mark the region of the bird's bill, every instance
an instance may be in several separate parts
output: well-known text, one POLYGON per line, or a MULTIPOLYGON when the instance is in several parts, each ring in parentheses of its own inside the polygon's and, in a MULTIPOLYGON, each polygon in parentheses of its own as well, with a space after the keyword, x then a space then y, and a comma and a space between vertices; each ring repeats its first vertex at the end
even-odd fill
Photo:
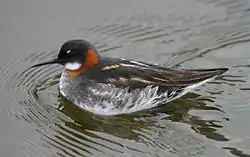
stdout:
POLYGON ((37 64, 32 66, 31 68, 37 67, 50 64, 60 64, 61 63, 58 59, 55 59, 45 62, 37 64))

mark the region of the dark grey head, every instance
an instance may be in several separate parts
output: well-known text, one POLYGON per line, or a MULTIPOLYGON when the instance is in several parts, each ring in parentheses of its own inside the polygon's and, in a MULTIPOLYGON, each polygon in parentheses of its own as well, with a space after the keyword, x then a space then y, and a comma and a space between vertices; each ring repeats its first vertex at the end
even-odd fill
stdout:
POLYGON ((57 58, 43 63, 37 64, 31 67, 36 67, 49 64, 59 64, 64 65, 66 69, 71 70, 76 70, 83 66, 86 62, 88 65, 86 66, 91 66, 91 64, 97 64, 98 60, 98 56, 94 47, 88 42, 84 40, 70 40, 63 44, 60 50, 57 58))

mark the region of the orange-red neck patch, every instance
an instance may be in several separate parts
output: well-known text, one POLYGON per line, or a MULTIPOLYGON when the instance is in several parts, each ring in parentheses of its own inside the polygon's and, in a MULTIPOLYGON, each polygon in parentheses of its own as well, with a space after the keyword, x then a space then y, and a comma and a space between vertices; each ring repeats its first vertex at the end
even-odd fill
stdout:
POLYGON ((69 70, 67 69, 65 70, 66 72, 69 76, 73 76, 73 77, 78 75, 83 72, 87 69, 92 67, 97 64, 98 64, 98 57, 95 50, 91 49, 89 50, 88 51, 86 57, 86 59, 84 63, 79 69, 75 70, 69 70))

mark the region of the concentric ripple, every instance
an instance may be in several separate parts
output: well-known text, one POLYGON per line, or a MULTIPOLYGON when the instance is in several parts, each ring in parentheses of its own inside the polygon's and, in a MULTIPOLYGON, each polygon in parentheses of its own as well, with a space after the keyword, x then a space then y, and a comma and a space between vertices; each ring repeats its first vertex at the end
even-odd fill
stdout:
POLYGON ((7 71, 5 77, 1 78, 2 83, 2 91, 16 96, 12 100, 13 105, 9 106, 3 106, 1 109, 13 118, 21 120, 35 127, 35 131, 41 135, 40 140, 31 140, 23 142, 17 142, 14 147, 21 147, 18 145, 27 145, 22 154, 33 156, 37 151, 37 154, 44 153, 48 155, 53 154, 57 156, 117 156, 131 154, 138 156, 150 155, 149 156, 168 154, 177 154, 186 156, 185 152, 199 154, 203 152, 205 143, 191 134, 186 133, 185 129, 179 128, 173 124, 164 122, 164 118, 169 117, 168 108, 161 110, 162 114, 147 113, 136 114, 132 116, 118 117, 102 117, 91 114, 80 109, 60 96, 58 89, 58 83, 62 68, 58 66, 46 66, 35 69, 28 69, 29 66, 42 60, 48 60, 54 57, 57 52, 51 52, 47 53, 39 53, 33 54, 28 58, 11 62, 10 65, 2 66, 2 71, 7 71), (9 67, 13 71, 8 71, 9 67), (185 137, 184 141, 180 140, 185 137), (183 141, 180 143, 176 141, 183 141))
MULTIPOLYGON (((231 119, 237 119, 233 111, 242 110, 242 112, 249 110, 247 91, 249 91, 249 54, 244 51, 237 51, 241 48, 249 49, 248 44, 250 37, 248 26, 249 21, 245 21, 246 26, 239 22, 237 26, 228 25, 228 18, 219 16, 214 19, 210 16, 194 17, 183 18, 182 16, 172 14, 165 18, 157 15, 147 15, 143 14, 127 19, 121 18, 91 27, 77 30, 82 33, 95 44, 98 50, 105 55, 119 56, 129 58, 138 58, 145 61, 149 60, 156 63, 174 66, 196 67, 233 67, 227 74, 204 86, 196 91, 168 105, 148 112, 112 117, 104 117, 95 115, 80 109, 60 95, 58 89, 58 83, 61 73, 62 67, 55 65, 45 66, 34 69, 27 69, 32 65, 53 58, 57 55, 57 51, 34 53, 27 57, 11 61, 1 66, 0 87, 2 102, 0 109, 1 114, 8 114, 11 118, 25 122, 25 125, 32 126, 34 132, 39 135, 34 138, 26 139, 22 141, 18 141, 12 145, 13 151, 21 156, 201 156, 205 154, 222 154, 229 153, 240 156, 248 155, 244 148, 237 145, 243 137, 239 135, 232 135, 224 130, 225 126, 230 128, 231 119), (185 25, 180 25, 181 20, 185 25)), ((207 1, 203 2, 221 7, 221 2, 207 1)))

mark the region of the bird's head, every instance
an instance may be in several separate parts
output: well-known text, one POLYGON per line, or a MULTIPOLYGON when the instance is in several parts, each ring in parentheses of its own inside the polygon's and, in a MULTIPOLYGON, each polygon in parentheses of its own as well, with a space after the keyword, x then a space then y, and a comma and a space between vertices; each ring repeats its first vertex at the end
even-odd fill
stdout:
POLYGON ((78 75, 84 71, 98 64, 99 57, 95 49, 91 44, 84 40, 72 40, 68 41, 62 45, 57 58, 53 59, 53 60, 37 64, 31 67, 36 67, 45 65, 50 64, 60 64, 64 66, 66 71, 69 75, 74 76, 78 75))

